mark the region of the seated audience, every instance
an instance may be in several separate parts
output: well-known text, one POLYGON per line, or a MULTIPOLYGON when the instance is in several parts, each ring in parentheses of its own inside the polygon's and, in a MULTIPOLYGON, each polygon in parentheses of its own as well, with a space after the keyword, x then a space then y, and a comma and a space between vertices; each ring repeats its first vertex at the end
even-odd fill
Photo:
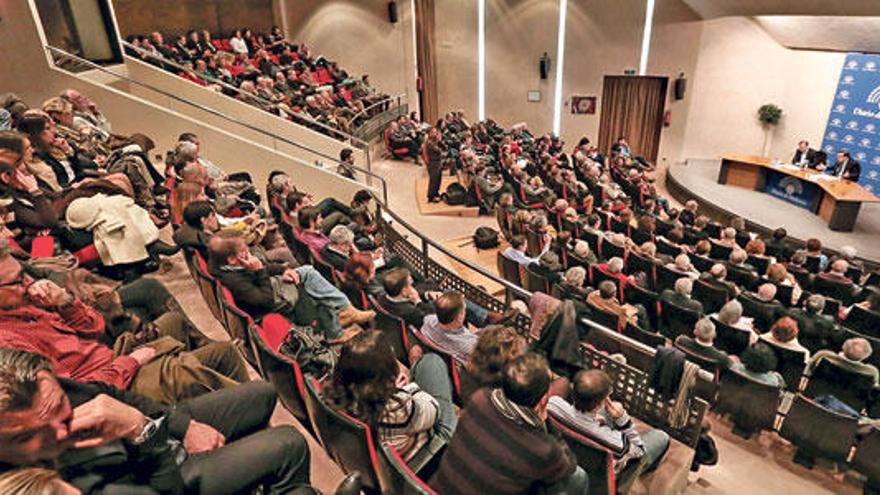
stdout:
POLYGON ((171 407, 157 403, 135 393, 121 391, 102 383, 74 381, 55 375, 52 362, 38 354, 0 346, 0 427, 0 465, 15 466, 54 465, 74 487, 90 492, 98 486, 105 493, 144 493, 138 487, 147 487, 160 493, 230 494, 248 492, 261 485, 273 493, 313 493, 309 487, 309 449, 303 436, 292 426, 268 427, 277 399, 274 387, 265 382, 253 382, 205 394, 171 407))
POLYGON ((465 367, 462 371, 462 396, 466 403, 471 395, 481 388, 495 389, 501 386, 504 366, 514 358, 525 353, 528 348, 526 339, 509 326, 499 325, 489 325, 482 331, 465 367))
POLYGON ((799 329, 798 338, 802 345, 813 352, 826 348, 838 348, 841 343, 843 333, 831 316, 823 314, 826 304, 826 298, 819 294, 813 294, 804 301, 803 306, 789 309, 785 314, 794 319, 799 329))
POLYGON ((668 448, 670 440, 668 434, 658 429, 639 432, 621 404, 611 400, 613 385, 611 378, 602 370, 581 370, 574 377, 569 392, 569 401, 563 396, 554 395, 549 400, 547 408, 549 415, 558 420, 568 427, 611 451, 614 457, 614 469, 617 474, 617 484, 621 487, 628 487, 636 477, 643 473, 648 473, 656 469, 662 460, 668 448))
POLYGON ((618 290, 616 285, 611 281, 606 280, 598 283, 598 289, 589 293, 587 297, 587 303, 596 309, 617 315, 619 328, 625 327, 628 322, 638 324, 647 320, 644 309, 627 303, 621 304, 618 300, 618 290))
POLYGON ((176 244, 187 250, 198 252, 204 259, 208 260, 208 245, 211 236, 219 230, 218 219, 213 207, 207 200, 192 201, 183 211, 183 224, 174 232, 173 237, 176 244))
POLYGON ((459 424, 434 476, 430 480, 431 487, 439 493, 481 493, 516 494, 542 489, 547 493, 587 494, 588 490, 587 476, 566 444, 548 432, 545 425, 550 394, 551 376, 546 360, 541 356, 528 352, 511 360, 504 367, 501 387, 493 389, 484 388, 474 393, 459 419, 459 424))
POLYGON ((243 360, 231 343, 211 341, 186 324, 181 316, 172 314, 155 322, 156 335, 146 332, 138 339, 130 335, 115 344, 116 351, 98 340, 106 336, 107 327, 101 314, 78 299, 68 290, 47 279, 33 280, 8 253, 0 253, 0 346, 38 353, 49 358, 57 375, 75 380, 100 382, 122 390, 127 389, 165 403, 170 403, 211 391, 234 386, 249 379, 243 360))
MULTIPOLYGON (((531 257, 526 254, 527 243, 525 237, 521 235, 514 235, 510 241, 510 245, 502 253, 503 256, 510 260, 515 261, 523 267, 527 267, 531 265, 540 263, 540 257, 531 257)), ((544 250, 541 254, 545 254, 550 247, 550 243, 545 243, 544 250)))
POLYGON ((754 331, 754 322, 752 318, 743 316, 743 310, 742 305, 739 301, 734 299, 726 303, 716 314, 710 315, 725 325, 743 330, 749 331, 754 338, 753 340, 757 339, 757 335, 754 331))
POLYGON ((727 269, 722 263, 716 263, 711 267, 710 271, 701 275, 699 280, 715 288, 723 290, 727 292, 729 298, 735 298, 739 294, 740 290, 735 284, 727 280, 726 281, 727 269))
POLYGON ((277 313, 301 324, 311 324, 310 320, 304 320, 297 310, 302 308, 301 300, 306 296, 316 305, 316 316, 319 323, 318 330, 322 332, 329 343, 340 343, 349 339, 359 332, 358 324, 366 323, 376 315, 374 311, 359 311, 350 303, 347 297, 325 279, 310 265, 292 268, 276 263, 265 263, 249 251, 248 246, 242 237, 233 231, 228 237, 214 236, 209 243, 209 271, 231 292, 236 304, 254 318, 259 319, 269 313, 277 313))
POLYGON ((443 352, 450 354, 460 366, 466 364, 468 356, 476 345, 481 329, 472 330, 466 326, 467 302, 462 293, 455 291, 451 291, 442 294, 434 300, 435 313, 426 315, 421 326, 421 333, 430 344, 443 352))
POLYGON ((755 327, 760 330, 765 331, 776 322, 780 315, 784 314, 785 310, 781 303, 775 299, 777 289, 776 286, 770 283, 766 283, 759 286, 757 293, 747 292, 743 292, 738 296, 746 310, 746 314, 754 318, 755 327))

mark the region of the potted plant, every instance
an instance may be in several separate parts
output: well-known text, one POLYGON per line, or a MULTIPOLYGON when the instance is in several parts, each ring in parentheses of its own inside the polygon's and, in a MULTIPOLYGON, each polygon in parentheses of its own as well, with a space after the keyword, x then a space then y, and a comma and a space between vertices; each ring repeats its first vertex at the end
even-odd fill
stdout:
POLYGON ((771 103, 761 105, 758 110, 758 119, 761 123, 765 133, 764 140, 764 144, 762 150, 762 154, 767 156, 770 143, 772 128, 776 126, 781 119, 783 112, 780 107, 771 103))

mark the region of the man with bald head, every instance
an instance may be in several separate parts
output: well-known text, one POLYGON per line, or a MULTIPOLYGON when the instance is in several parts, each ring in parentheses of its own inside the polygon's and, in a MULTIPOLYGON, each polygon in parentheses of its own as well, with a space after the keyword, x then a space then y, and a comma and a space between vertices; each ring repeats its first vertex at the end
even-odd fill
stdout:
POLYGON ((717 263, 712 266, 708 272, 704 273, 700 276, 700 280, 710 286, 727 292, 729 297, 733 298, 737 297, 740 291, 736 285, 726 280, 727 270, 725 266, 721 263, 717 263))
POLYGON ((837 259, 829 264, 829 270, 818 274, 817 277, 830 282, 847 285, 853 285, 853 282, 846 274, 849 268, 849 263, 844 259, 837 259))
POLYGON ((773 324, 779 317, 784 315, 785 311, 783 306, 779 301, 775 299, 777 288, 773 283, 765 283, 758 287, 757 293, 749 292, 745 292, 739 295, 738 298, 742 304, 744 309, 744 314, 755 318, 755 326, 763 332, 768 331, 773 324))
POLYGON ((847 371, 869 376, 873 379, 875 386, 878 384, 878 378, 880 375, 876 366, 863 362, 872 355, 873 350, 869 340, 860 337, 848 339, 844 342, 842 349, 839 353, 826 349, 817 352, 810 360, 807 365, 806 374, 810 375, 822 361, 827 361, 832 365, 843 369, 847 371))

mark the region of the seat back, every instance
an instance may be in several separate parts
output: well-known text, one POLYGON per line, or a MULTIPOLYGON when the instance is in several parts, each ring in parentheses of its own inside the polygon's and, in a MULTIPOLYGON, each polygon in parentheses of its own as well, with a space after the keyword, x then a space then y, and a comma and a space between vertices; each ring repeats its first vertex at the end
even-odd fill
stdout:
POLYGON ((727 291, 721 288, 716 287, 697 279, 693 284, 693 288, 692 297, 702 303, 704 310, 707 314, 716 313, 729 301, 729 295, 727 291))
POLYGON ((813 398, 823 395, 832 395, 859 412, 866 408, 872 391, 874 387, 874 380, 871 376, 854 372, 843 368, 827 360, 822 360, 812 373, 803 394, 807 397, 813 398))
POLYGON ((874 337, 880 337, 880 313, 860 307, 862 306, 854 305, 846 318, 842 323, 846 327, 860 333, 874 337))
POLYGON ((516 261, 508 259, 507 257, 503 256, 501 251, 499 251, 496 256, 496 262, 499 274, 506 280, 516 285, 521 285, 522 283, 520 272, 520 265, 516 261))
POLYGON ((739 355, 749 347, 750 341, 751 331, 730 326, 713 317, 709 317, 715 326, 716 332, 716 337, 714 341, 715 347, 732 355, 739 355))
POLYGON ((663 265, 658 265, 656 268, 656 276, 657 278, 655 288, 658 294, 667 289, 674 289, 675 282, 679 279, 687 276, 663 265))
POLYGON ((630 236, 631 229, 630 225, 619 220, 615 215, 610 218, 610 227, 613 232, 620 233, 625 235, 630 236))
POLYGON ((591 311, 590 319, 596 323, 614 331, 620 331, 620 320, 617 314, 598 308, 589 304, 591 311))
POLYGON ((308 399, 307 406, 314 408, 312 421, 324 447, 332 459, 347 473, 360 471, 364 486, 376 492, 380 492, 383 486, 380 477, 379 457, 370 428, 363 422, 342 411, 335 410, 319 395, 317 384, 310 378, 306 383, 308 399))
POLYGON ((743 315, 754 318, 754 323, 756 328, 761 333, 768 332, 776 320, 776 312, 773 307, 776 305, 758 300, 753 295, 745 296, 741 294, 738 299, 743 308, 743 315))
POLYGON ((805 355, 803 352, 795 351, 785 348, 768 341, 763 341, 773 350, 777 360, 777 366, 776 370, 782 375, 786 383, 786 389, 794 391, 798 389, 805 367, 805 355))
POLYGON ((611 242, 606 238, 602 240, 601 247, 602 258, 605 260, 609 260, 614 257, 619 257, 625 262, 627 258, 627 252, 625 248, 617 245, 611 242))
POLYGON ((536 273, 528 267, 522 267, 520 271, 521 277, 520 285, 527 290, 531 292, 542 292, 550 295, 550 284, 548 279, 542 275, 536 273))
POLYGON ((775 297, 775 299, 787 307, 792 307, 794 304, 792 300, 794 292, 794 285, 786 285, 776 284, 777 290, 775 297))
POLYGON ((765 275, 770 264, 770 260, 768 257, 764 256, 749 255, 747 263, 748 263, 755 267, 756 270, 759 275, 765 275))
POLYGON ((853 301, 853 296, 854 292, 852 284, 828 279, 821 276, 818 276, 813 279, 813 291, 828 297, 839 300, 843 305, 850 305, 853 301))
POLYGON ((232 339, 239 339, 247 345, 248 341, 248 327, 254 323, 250 315, 238 308, 235 303, 231 293, 227 288, 221 286, 221 292, 222 296, 221 301, 224 317, 220 322, 225 322, 225 328, 232 339))
POLYGON ((807 255, 806 260, 804 267, 811 273, 816 274, 820 272, 821 268, 821 257, 811 255, 807 255))
POLYGON ((651 260, 635 253, 630 253, 627 258, 625 269, 627 274, 633 275, 639 272, 642 272, 646 274, 646 284, 648 289, 654 290, 656 279, 656 264, 651 260))
POLYGON ((637 325, 629 321, 622 331, 624 335, 654 348, 665 345, 666 338, 661 334, 643 329, 637 325))
POLYGON ((682 248, 679 246, 663 238, 657 238, 656 242, 657 250, 658 254, 665 254, 671 256, 676 256, 682 252, 682 248))
POLYGON ((689 335, 692 331, 696 323, 700 318, 700 313, 661 300, 660 333, 673 341, 680 335, 689 335))
POLYGON ((252 347, 260 365, 261 373, 264 378, 273 384, 282 404, 302 425, 311 430, 311 425, 305 399, 305 378, 297 362, 279 352, 277 347, 273 348, 267 342, 277 342, 277 336, 271 334, 271 330, 253 325, 250 327, 252 347))
POLYGON ((611 451, 565 425, 560 421, 551 415, 547 419, 548 430, 561 436, 576 457, 579 466, 585 470, 589 478, 589 494, 616 495, 616 481, 613 460, 613 455, 611 451))
POLYGON ((195 279, 203 298, 210 310, 212 315, 220 322, 224 324, 224 315, 221 303, 221 287, 214 277, 207 273, 206 266, 200 255, 196 254, 197 262, 195 266, 195 279), (200 264, 197 260, 202 260, 200 264))
POLYGON ((325 279, 337 287, 340 285, 340 281, 336 271, 333 266, 323 260, 319 253, 313 250, 310 250, 311 257, 315 268, 325 279))
POLYGON ((390 313, 387 309, 382 306, 374 296, 370 295, 368 298, 372 306, 376 311, 376 315, 373 320, 373 324, 374 328, 381 330, 386 337, 387 341, 394 351, 398 361, 410 366, 408 352, 410 345, 406 322, 402 319, 390 313))
POLYGON ((624 292, 624 302, 631 304, 641 304, 646 310, 652 328, 658 328, 660 311, 659 298, 658 294, 645 288, 640 287, 636 284, 628 284, 624 292))
POLYGON ((526 250, 528 255, 532 257, 538 257, 542 252, 544 243, 544 239, 542 235, 531 228, 527 227, 526 232, 527 247, 526 250))
POLYGON ((419 344, 423 349, 425 353, 431 352, 436 354, 442 358, 447 367, 448 372, 450 376, 450 380, 453 386, 453 398, 456 404, 462 405, 461 388, 461 380, 458 371, 458 367, 455 360, 452 355, 436 347, 423 336, 419 329, 416 329, 411 326, 407 326, 407 333, 409 341, 413 344, 419 344))
POLYGON ((856 432, 858 425, 858 418, 837 413, 827 409, 810 399, 798 393, 779 431, 780 435, 794 444, 802 456, 825 458, 837 462, 845 462, 855 439, 856 432))
POLYGON ((426 482, 418 477, 394 448, 383 441, 381 445, 382 461, 381 465, 385 470, 385 476, 382 476, 388 481, 389 487, 388 493, 404 495, 435 495, 436 493, 426 482))
POLYGON ((708 272, 711 268, 716 262, 710 258, 692 253, 690 253, 689 256, 691 262, 696 269, 700 272, 708 272))
POLYGON ((595 253, 598 258, 604 258, 604 254, 601 249, 602 245, 599 235, 596 233, 592 232, 582 229, 581 232, 580 238, 586 241, 589 245, 592 252, 595 253))
POLYGON ((733 370, 726 370, 721 374, 718 401, 714 409, 721 414, 729 414, 734 424, 733 432, 748 439, 753 433, 773 429, 776 416, 782 398, 781 389, 758 381, 733 370))
POLYGON ((755 273, 741 268, 728 265, 727 268, 727 279, 746 290, 752 290, 756 287, 759 280, 755 273))
POLYGON ((360 310, 370 310, 370 304, 365 290, 361 289, 357 289, 350 287, 346 284, 341 284, 340 290, 345 294, 353 306, 360 310))
POLYGON ((722 245, 716 242, 710 242, 711 246, 711 250, 709 254, 709 257, 715 260, 721 260, 726 261, 729 257, 733 250, 732 247, 722 245))
POLYGON ((869 485, 875 487, 880 484, 880 457, 880 430, 873 428, 862 437, 857 444, 855 453, 850 464, 856 471, 864 475, 868 478, 869 485))

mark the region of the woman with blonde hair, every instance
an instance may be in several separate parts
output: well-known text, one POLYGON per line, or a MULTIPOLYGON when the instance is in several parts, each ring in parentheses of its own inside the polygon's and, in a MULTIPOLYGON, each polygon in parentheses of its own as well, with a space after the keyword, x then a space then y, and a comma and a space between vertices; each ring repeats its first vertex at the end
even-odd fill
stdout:
POLYGON ((81 491, 61 479, 57 472, 42 468, 23 468, 9 471, 0 474, 0 493, 7 495, 79 495, 81 491))
POLYGON ((525 352, 527 347, 525 338, 521 336, 511 327, 499 325, 490 325, 482 330, 478 341, 471 353, 462 376, 462 396, 466 402, 472 393, 482 387, 487 387, 491 388, 500 386, 502 377, 502 371, 506 363, 525 352))

